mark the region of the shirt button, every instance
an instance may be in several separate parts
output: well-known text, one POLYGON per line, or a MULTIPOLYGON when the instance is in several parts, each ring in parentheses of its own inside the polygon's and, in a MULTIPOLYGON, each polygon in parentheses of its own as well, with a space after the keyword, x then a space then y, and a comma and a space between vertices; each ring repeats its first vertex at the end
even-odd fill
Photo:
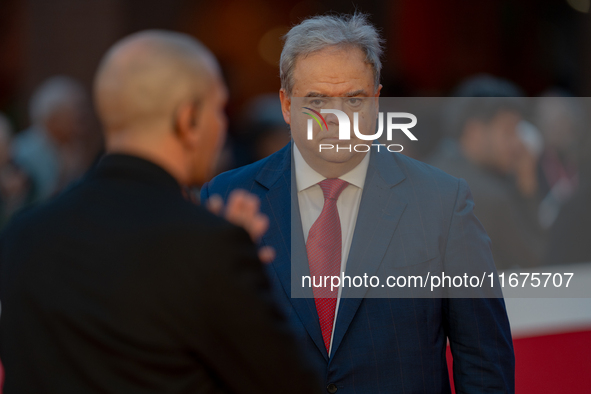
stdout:
POLYGON ((328 383, 327 389, 328 393, 332 394, 336 393, 338 389, 336 385, 332 383, 330 383, 329 385, 328 383))

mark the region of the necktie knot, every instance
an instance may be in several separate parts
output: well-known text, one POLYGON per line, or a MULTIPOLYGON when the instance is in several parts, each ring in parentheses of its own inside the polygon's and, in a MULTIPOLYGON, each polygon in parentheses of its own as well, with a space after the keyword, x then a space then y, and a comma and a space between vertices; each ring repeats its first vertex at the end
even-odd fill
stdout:
POLYGON ((327 199, 337 200, 342 191, 348 186, 348 182, 337 178, 333 178, 329 179, 326 179, 318 183, 324 193, 324 198, 327 199))

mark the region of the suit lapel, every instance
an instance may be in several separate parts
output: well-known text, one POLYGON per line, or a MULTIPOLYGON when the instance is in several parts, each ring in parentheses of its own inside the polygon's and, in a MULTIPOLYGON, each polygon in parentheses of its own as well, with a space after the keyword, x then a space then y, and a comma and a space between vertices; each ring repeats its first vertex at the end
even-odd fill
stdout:
MULTIPOLYGON (((372 151, 352 242, 347 262, 346 275, 351 277, 366 274, 370 276, 375 274, 391 241, 399 220, 406 207, 406 203, 397 198, 394 186, 403 181, 405 176, 391 153, 380 153, 372 151)), ((336 352, 368 289, 363 287, 348 287, 343 289, 333 338, 332 355, 336 352)))
POLYGON ((262 240, 263 245, 272 245, 276 250, 276 258, 272 264, 278 278, 297 315, 313 341, 327 361, 328 355, 323 340, 313 297, 312 289, 303 289, 299 286, 294 288, 296 292, 301 291, 292 297, 292 288, 291 284, 292 266, 296 272, 292 274, 297 278, 303 275, 309 275, 309 271, 297 196, 297 188, 295 182, 295 174, 292 170, 293 163, 291 143, 283 151, 277 160, 272 160, 257 174, 256 181, 269 190, 261 199, 261 211, 268 213, 270 221, 269 228, 262 240))

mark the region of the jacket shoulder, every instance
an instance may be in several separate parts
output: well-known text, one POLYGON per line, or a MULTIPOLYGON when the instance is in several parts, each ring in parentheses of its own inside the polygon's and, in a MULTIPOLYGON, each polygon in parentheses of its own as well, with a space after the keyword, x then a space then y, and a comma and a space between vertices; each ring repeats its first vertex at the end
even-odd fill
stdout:
POLYGON ((448 189, 453 191, 457 191, 461 179, 453 176, 429 164, 398 153, 394 153, 394 158, 397 163, 408 179, 414 184, 419 184, 427 188, 431 187, 439 189, 448 189))
POLYGON ((291 148, 289 144, 277 152, 269 156, 254 163, 225 172, 217 176, 203 186, 201 196, 206 198, 212 194, 218 194, 225 196, 232 190, 238 188, 249 190, 252 188, 253 183, 259 174, 267 176, 273 176, 278 175, 286 170, 290 165, 287 160, 291 158, 291 148))

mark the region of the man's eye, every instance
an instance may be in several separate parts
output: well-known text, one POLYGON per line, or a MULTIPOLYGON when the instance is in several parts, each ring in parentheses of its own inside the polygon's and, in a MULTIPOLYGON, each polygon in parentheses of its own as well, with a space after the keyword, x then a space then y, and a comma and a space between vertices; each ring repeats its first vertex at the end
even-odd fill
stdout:
POLYGON ((315 100, 311 100, 310 103, 311 105, 315 106, 319 106, 323 105, 324 101, 325 100, 316 99, 315 100))
POLYGON ((362 100, 359 98, 350 98, 348 101, 350 106, 358 106, 360 105, 362 100))

